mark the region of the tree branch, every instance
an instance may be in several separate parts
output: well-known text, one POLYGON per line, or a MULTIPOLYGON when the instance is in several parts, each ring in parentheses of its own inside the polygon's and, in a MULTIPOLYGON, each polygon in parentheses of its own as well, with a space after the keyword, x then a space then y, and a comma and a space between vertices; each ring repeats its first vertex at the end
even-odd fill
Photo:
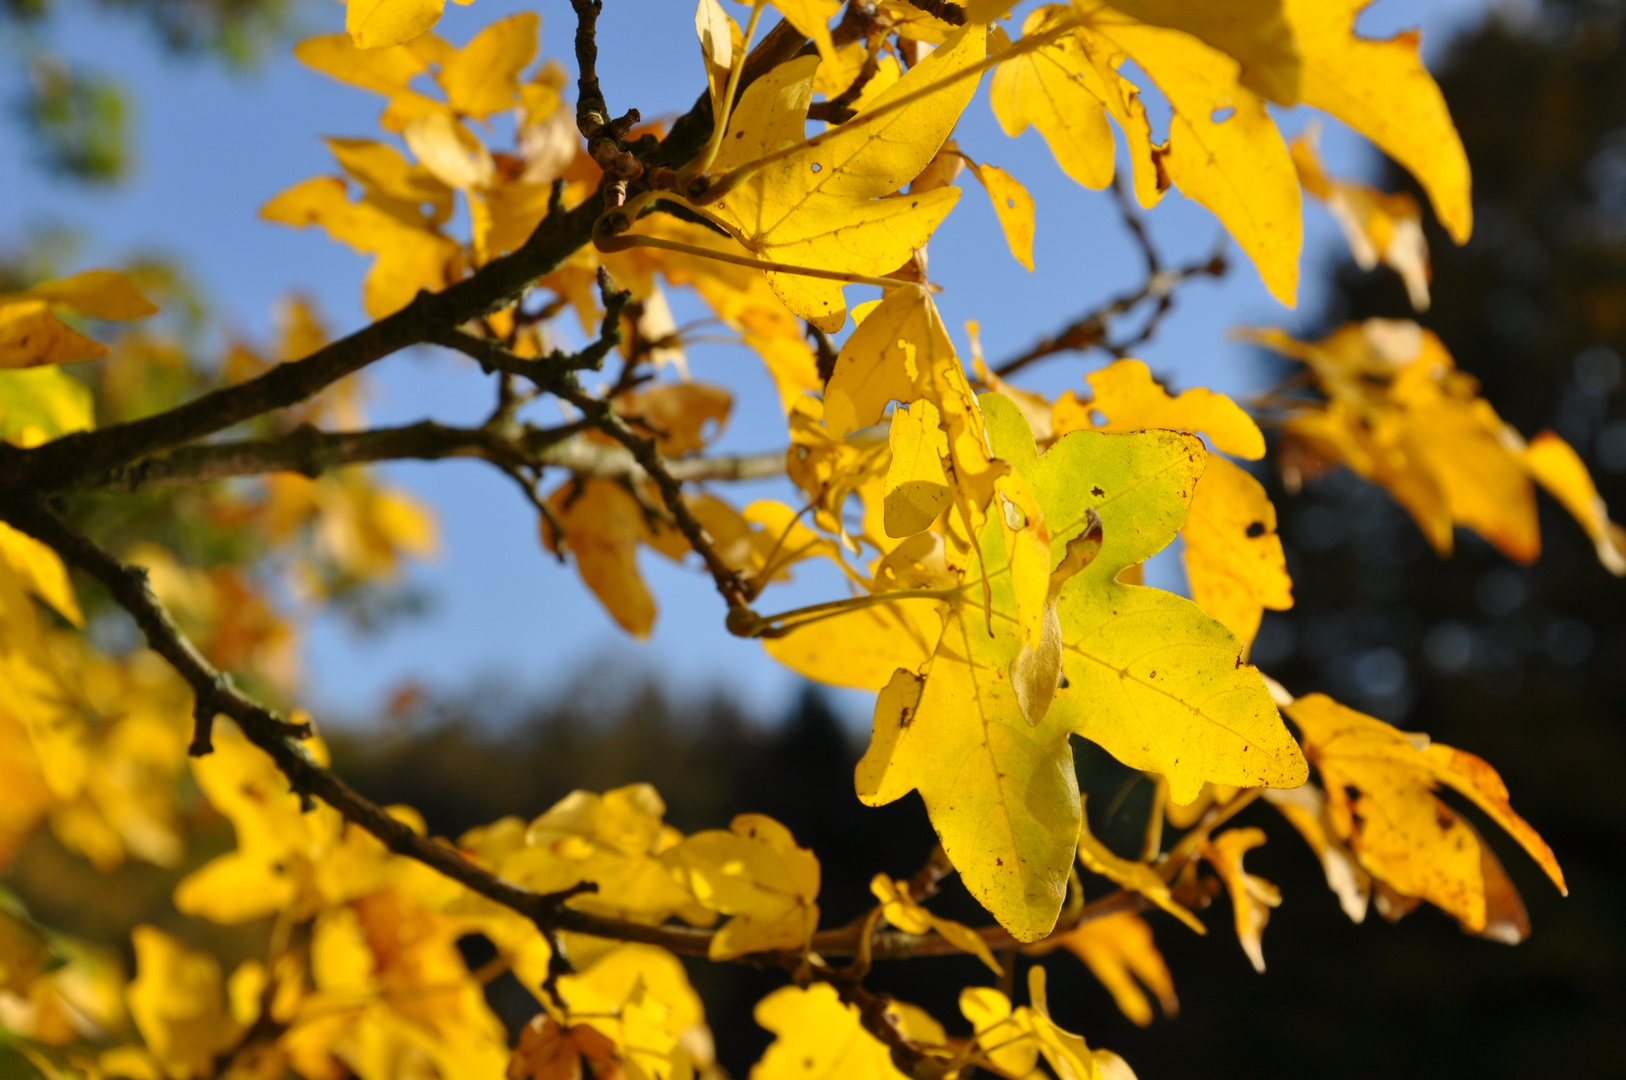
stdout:
POLYGON ((155 416, 91 431, 71 434, 31 449, 0 446, 0 488, 44 493, 70 486, 85 477, 99 475, 138 458, 211 435, 252 418, 303 401, 339 379, 401 349, 427 340, 438 328, 455 326, 503 307, 589 241, 593 223, 603 210, 599 198, 591 197, 572 211, 545 219, 517 251, 489 262, 474 274, 436 293, 422 292, 403 309, 320 349, 303 360, 281 364, 253 380, 212 392, 155 416))
MULTIPOLYGON (((305 425, 279 438, 182 447, 117 468, 84 483, 82 490, 103 490, 126 493, 150 486, 180 485, 277 472, 293 472, 312 477, 335 468, 391 460, 436 460, 457 457, 516 463, 537 468, 560 467, 584 476, 641 477, 645 472, 628 450, 577 437, 581 423, 552 428, 521 427, 509 436, 489 427, 460 429, 425 420, 413 425, 351 432, 325 432, 305 425)), ((784 450, 756 454, 664 459, 663 465, 674 478, 684 482, 745 480, 781 475, 786 467, 784 450)))

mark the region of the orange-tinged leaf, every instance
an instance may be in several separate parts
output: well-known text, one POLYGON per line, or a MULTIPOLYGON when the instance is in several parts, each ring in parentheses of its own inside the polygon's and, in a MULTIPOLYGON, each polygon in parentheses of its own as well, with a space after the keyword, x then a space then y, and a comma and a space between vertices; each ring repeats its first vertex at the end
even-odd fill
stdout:
POLYGON ((357 47, 366 50, 399 45, 415 38, 432 28, 439 19, 444 6, 444 0, 346 0, 346 30, 357 47))
POLYGON ((1594 543, 1600 563, 1617 577, 1626 575, 1626 530, 1609 518, 1607 506, 1599 494, 1584 463, 1569 444, 1552 432, 1544 431, 1531 440, 1525 450, 1524 461, 1533 478, 1569 511, 1594 543))
POLYGON ((1196 486, 1187 522, 1182 530, 1185 564, 1192 600, 1250 645, 1261 623, 1263 609, 1284 610, 1293 606, 1292 583, 1288 576, 1274 508, 1262 485, 1245 471, 1222 458, 1212 456, 1196 486))
MULTIPOLYGON (((637 570, 637 545, 652 542, 653 534, 642 506, 623 486, 610 478, 589 478, 577 493, 568 481, 553 493, 549 501, 564 532, 563 545, 574 555, 579 574, 623 629, 638 637, 646 637, 652 629, 656 613, 655 602, 637 570)), ((543 544, 555 551, 560 541, 543 521, 543 544)))
POLYGON ((365 310, 378 319, 405 306, 421 290, 443 289, 458 260, 458 245, 443 236, 404 224, 368 202, 352 203, 346 195, 344 182, 334 177, 315 177, 280 193, 260 209, 262 218, 299 227, 319 224, 335 239, 357 250, 377 256, 367 275, 364 287, 365 310))
POLYGON ((222 973, 214 957, 187 949, 171 936, 151 926, 141 925, 131 933, 138 974, 126 990, 130 1014, 148 1049, 165 1065, 167 1071, 183 1080, 213 1076, 216 1056, 231 1047, 242 1033, 226 1006, 222 973))
POLYGON ((1326 816, 1326 795, 1313 782, 1296 789, 1267 791, 1264 796, 1298 831, 1321 861, 1329 888, 1336 895, 1345 914, 1355 923, 1363 922, 1368 909, 1372 884, 1369 875, 1362 869, 1344 843, 1334 835, 1326 816))
POLYGON ((1465 243, 1472 230, 1471 180, 1466 155, 1439 88, 1421 61, 1419 32, 1410 29, 1382 42, 1361 38, 1354 33, 1355 20, 1371 0, 1283 0, 1302 58, 1300 100, 1328 112, 1364 135, 1417 178, 1428 195, 1442 224, 1457 243, 1465 243))
MULTIPOLYGON (((912 104, 878 115, 873 110, 981 61, 984 52, 982 26, 964 27, 872 102, 869 110, 772 164, 753 173, 723 198, 707 207, 708 213, 763 258, 781 263, 870 276, 890 273, 920 248, 958 199, 959 189, 950 187, 910 197, 882 200, 920 173, 948 137, 975 89, 976 78, 963 78, 912 104)), ((770 75, 750 85, 735 111, 730 131, 747 133, 744 140, 732 134, 723 141, 777 151, 784 142, 777 132, 795 130, 788 141, 798 143, 817 64, 809 63, 779 82, 770 75)), ((840 282, 770 271, 769 284, 792 311, 830 333, 840 329, 847 319, 840 282)))
POLYGON ((1327 819, 1335 836, 1348 843, 1364 869, 1403 895, 1425 899, 1456 917, 1472 932, 1484 932, 1488 921, 1487 885, 1477 833, 1432 793, 1443 782, 1476 804, 1512 835, 1563 892, 1564 878, 1549 848, 1509 804, 1506 788, 1493 768, 1472 754, 1406 734, 1317 693, 1297 699, 1286 711, 1303 732, 1305 751, 1320 772, 1327 795, 1327 819))
POLYGON ((1052 422, 1055 435, 1088 428, 1112 433, 1161 428, 1205 434, 1219 451, 1250 459, 1262 458, 1265 450, 1263 436, 1255 422, 1229 398, 1203 388, 1188 389, 1175 398, 1153 380, 1150 369, 1141 361, 1126 358, 1085 376, 1093 392, 1091 400, 1081 402, 1070 390, 1054 406, 1052 422))
POLYGON ((1263 844, 1266 839, 1264 832, 1256 827, 1228 830, 1204 844, 1202 851, 1204 857, 1215 867, 1226 886, 1232 903, 1237 936, 1255 970, 1261 973, 1265 970, 1261 941, 1262 932, 1269 918, 1270 909, 1280 905, 1280 892, 1273 884, 1243 870, 1243 856, 1248 851, 1263 844))
POLYGON ((1034 201, 1023 185, 1008 173, 994 166, 984 164, 972 166, 972 172, 988 194, 1012 254, 1028 271, 1033 272, 1033 244, 1035 229, 1034 201))
POLYGON ((1134 912, 1119 912, 1105 917, 1088 921, 1054 940, 1057 944, 1078 956, 1112 995, 1121 1012, 1137 1026, 1148 1027, 1153 1019, 1151 1003, 1146 994, 1147 989, 1156 996, 1163 1015, 1169 1019, 1177 1016, 1179 1007, 1168 965, 1155 945, 1151 927, 1134 912))
POLYGON ((445 91, 450 107, 462 114, 479 120, 517 104, 519 74, 536 57, 539 17, 533 12, 522 12, 493 22, 441 64, 437 80, 445 91))
POLYGON ((1371 271, 1380 261, 1401 275, 1414 311, 1426 311, 1430 305, 1430 268, 1427 244, 1421 225, 1421 210, 1415 199, 1407 192, 1385 193, 1363 183, 1329 178, 1325 173, 1315 150, 1315 129, 1295 140, 1290 150, 1303 190, 1324 202, 1342 230, 1357 266, 1371 271))
POLYGON ((616 412, 653 436, 659 453, 666 457, 679 457, 698 450, 720 435, 728 420, 732 404, 732 394, 721 386, 685 382, 661 384, 617 399, 615 407, 616 412))
POLYGON ((0 293, 0 308, 24 300, 39 300, 66 307, 93 318, 117 321, 128 321, 154 315, 159 309, 142 294, 125 274, 107 270, 89 270, 65 278, 48 281, 14 293, 0 293))
POLYGON ((30 299, 0 303, 0 368, 13 369, 89 361, 109 355, 108 347, 83 336, 58 319, 47 301, 30 299))

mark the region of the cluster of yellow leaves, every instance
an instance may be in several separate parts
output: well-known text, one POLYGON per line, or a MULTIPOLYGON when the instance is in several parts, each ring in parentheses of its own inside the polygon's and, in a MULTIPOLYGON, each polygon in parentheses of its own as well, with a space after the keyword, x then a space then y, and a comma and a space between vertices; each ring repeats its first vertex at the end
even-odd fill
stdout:
POLYGON ((42 283, 18 292, 0 293, 0 369, 14 369, 94 360, 108 355, 108 347, 89 339, 57 317, 58 308, 92 319, 123 321, 145 318, 159 309, 146 299, 125 274, 106 270, 90 270, 66 278, 42 283))
POLYGON ((1381 913, 1396 919, 1425 899, 1453 916, 1467 932, 1510 943, 1522 941, 1530 932, 1522 901, 1494 853, 1470 822, 1433 793, 1443 783, 1468 800, 1509 833, 1541 867, 1561 892, 1567 892, 1563 876, 1549 847, 1511 807, 1505 785, 1492 767, 1475 755, 1394 728, 1316 693, 1286 704, 1285 712, 1302 733, 1305 752, 1320 774, 1321 786, 1267 795, 1321 857, 1329 883, 1354 921, 1362 921, 1372 889, 1376 888, 1381 913))
POLYGON ((1292 402, 1278 461, 1289 490, 1341 463, 1385 488, 1408 511, 1439 555, 1451 554, 1455 525, 1473 529, 1509 558, 1528 565, 1540 555, 1541 545, 1532 480, 1546 489, 1573 515, 1595 545, 1601 563, 1614 575, 1626 574, 1626 531, 1611 520, 1583 462, 1571 447, 1553 432, 1543 432, 1527 443, 1478 393, 1478 382, 1458 368, 1437 336, 1413 323, 1374 319, 1346 325, 1318 342, 1301 342, 1278 330, 1246 331, 1246 336, 1307 365, 1325 403, 1292 402))

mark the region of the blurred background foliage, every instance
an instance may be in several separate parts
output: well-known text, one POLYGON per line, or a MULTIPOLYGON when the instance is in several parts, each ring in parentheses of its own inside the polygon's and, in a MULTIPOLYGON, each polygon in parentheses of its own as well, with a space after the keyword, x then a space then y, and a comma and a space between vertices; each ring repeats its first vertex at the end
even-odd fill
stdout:
MULTIPOLYGON (((9 110, 29 133, 38 164, 57 176, 94 186, 118 184, 135 164, 130 141, 132 112, 139 106, 136 90, 89 67, 71 65, 48 47, 44 31, 65 0, 0 0, 0 42, 7 60, 28 72, 27 88, 9 110)), ((97 7, 155 35, 176 57, 214 60, 236 69, 252 66, 272 45, 292 34, 296 4, 288 0, 96 0, 97 7)))
MULTIPOLYGON (((1182 1015, 1140 1030, 1121 1017, 1108 994, 1070 956, 1047 959, 1057 1020, 1122 1053, 1142 1077, 1619 1076, 1626 1046, 1626 836, 1626 587, 1600 569, 1581 533, 1545 500, 1542 559, 1519 569, 1464 530, 1451 560, 1436 559, 1408 517, 1383 492, 1340 471, 1291 494, 1270 478, 1296 587, 1293 610, 1268 614, 1253 657, 1298 694, 1320 688, 1392 722, 1485 756, 1503 773, 1518 808, 1554 846, 1572 886, 1563 900, 1504 839, 1493 840, 1529 904, 1534 936, 1516 949, 1468 937, 1428 907, 1394 925, 1349 923, 1326 888, 1317 861, 1282 828, 1249 868, 1281 885, 1286 898, 1264 935, 1268 974, 1255 977, 1228 931, 1224 904, 1206 918, 1215 931, 1201 940, 1158 913, 1150 916, 1175 976, 1182 1015)), ((1617 513, 1626 495, 1626 5, 1572 0, 1505 8, 1456 43, 1437 72, 1475 168, 1475 237, 1461 250, 1434 231, 1434 307, 1423 317, 1507 420, 1527 435, 1551 426, 1581 452, 1617 513)), ((744 809, 776 816, 823 860, 825 924, 836 925, 869 906, 869 876, 913 874, 930 852, 933 837, 917 799, 870 811, 853 798, 850 772, 861 748, 811 690, 786 718, 748 718, 725 697, 676 702, 624 669, 587 671, 574 691, 540 704, 499 678, 457 695, 404 688, 360 734, 332 733, 337 768, 375 800, 412 802, 444 836, 510 813, 534 816, 576 786, 596 791, 640 779, 653 782, 669 802, 669 821, 685 831, 717 826, 744 809)), ((39 830, 20 855, 12 881, 37 917, 72 934, 117 941, 133 920, 151 920, 232 962, 257 948, 264 926, 246 933, 176 916, 167 898, 180 874, 230 846, 230 828, 198 808, 200 835, 186 866, 165 870, 130 861, 108 881, 39 830)), ((129 158, 111 132, 128 106, 84 73, 41 91, 27 112, 51 166, 83 179, 113 179, 129 158)), ((105 5, 141 17, 175 49, 245 63, 288 23, 282 0, 110 2, 105 5)), ((750 1021, 750 1005, 783 976, 698 963, 692 969, 729 1072, 742 1077, 769 1038, 750 1021)), ((1092 790, 1092 829, 1127 852, 1138 838, 1150 786, 1097 751, 1079 746, 1080 784, 1092 790)), ((1305 337, 1358 318, 1411 314, 1397 278, 1341 263, 1324 268, 1337 285, 1305 337)), ((951 988, 984 978, 973 959, 880 965, 873 984, 952 1019, 951 988)), ((16 42, 48 11, 49 0, 12 0, 0 9, 16 42)), ((493 1002, 510 1022, 535 1011, 511 976, 491 985, 493 1002)), ((974 904, 951 887, 941 913, 981 923, 974 904)), ((1406 174, 1391 167, 1380 187, 1407 187, 1406 174)), ((1286 373, 1261 355, 1261 384, 1286 373)), ((38 276, 19 265, 0 276, 38 276)))

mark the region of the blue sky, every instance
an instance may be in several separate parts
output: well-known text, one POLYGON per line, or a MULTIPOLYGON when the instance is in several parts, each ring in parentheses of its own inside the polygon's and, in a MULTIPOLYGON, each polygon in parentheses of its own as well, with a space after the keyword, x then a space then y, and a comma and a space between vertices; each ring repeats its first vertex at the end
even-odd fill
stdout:
MULTIPOLYGON (((72 0, 56 8, 43 38, 68 60, 113 75, 138 91, 135 175, 113 192, 90 192, 35 170, 14 123, 0 124, 0 250, 18 244, 32 228, 56 223, 84 234, 83 266, 107 264, 136 253, 159 252, 185 264, 233 332, 264 339, 276 300, 296 290, 316 297, 336 332, 361 326, 360 284, 366 261, 313 230, 297 231, 259 221, 255 211, 270 196, 307 176, 334 171, 321 136, 373 136, 382 99, 305 69, 283 47, 250 73, 229 74, 208 60, 176 61, 140 24, 72 0)), ((487 685, 557 693, 597 661, 606 677, 655 673, 686 694, 726 688, 763 716, 778 712, 798 685, 796 677, 722 628, 723 607, 700 571, 648 557, 643 566, 662 611, 650 642, 634 643, 617 629, 574 575, 540 551, 533 513, 505 478, 478 462, 388 466, 385 473, 437 509, 442 529, 442 555, 410 572, 410 581, 433 596, 432 614, 375 638, 358 638, 337 621, 319 621, 307 633, 307 698, 320 716, 360 718, 390 689, 409 681, 474 693, 487 685)), ((972 185, 931 244, 931 270, 949 326, 979 320, 986 354, 997 361, 1139 280, 1139 262, 1107 193, 1086 192, 1063 176, 1035 131, 1011 141, 994 122, 983 90, 968 109, 956 134, 964 151, 1019 177, 1037 200, 1036 274, 1030 275, 1008 256, 987 199, 972 185)), ((1290 311, 1272 300, 1243 256, 1223 283, 1199 282, 1183 290, 1171 318, 1139 355, 1174 385, 1241 392, 1257 385, 1245 351, 1225 340, 1230 326, 1271 323, 1295 330, 1318 309, 1320 271, 1342 248, 1327 214, 1307 207, 1300 307, 1290 311)), ((601 82, 614 112, 635 106, 648 117, 684 111, 703 84, 689 0, 606 0, 599 34, 601 82)), ((377 423, 478 421, 491 404, 489 380, 446 354, 420 349, 374 367, 371 417, 377 423)), ((735 416, 718 447, 738 451, 773 449, 784 443, 783 424, 761 364, 744 348, 700 344, 689 351, 696 378, 728 384, 736 391, 735 416)), ((569 52, 574 20, 566 0, 479 0, 467 8, 450 4, 437 32, 458 45, 499 16, 530 8, 543 16, 543 52, 574 68, 569 52)), ((1358 25, 1369 36, 1420 25, 1431 59, 1457 28, 1481 17, 1485 0, 1376 0, 1358 25)), ((1222 230, 1209 213, 1173 193, 1147 216, 1155 238, 1170 261, 1211 251, 1222 230)), ((1370 175, 1377 158, 1360 140, 1327 119, 1322 144, 1329 166, 1340 175, 1370 175)), ((759 606, 771 611, 841 595, 835 575, 812 573, 759 606)), ((1100 356, 1049 360, 1027 384, 1053 393, 1076 384, 1100 356)), ((308 33, 341 28, 342 6, 307 4, 300 10, 308 33)), ((729 489, 730 498, 787 497, 785 485, 766 482, 729 489)), ((23 88, 18 64, 0 73, 0 97, 15 101, 23 88)), ((867 696, 842 694, 842 711, 867 727, 867 696)), ((1173 585, 1179 569, 1164 558, 1151 581, 1173 585)), ((672 297, 679 324, 700 310, 683 296, 672 297)), ((1289 133, 1311 118, 1299 109, 1279 115, 1289 133)))

